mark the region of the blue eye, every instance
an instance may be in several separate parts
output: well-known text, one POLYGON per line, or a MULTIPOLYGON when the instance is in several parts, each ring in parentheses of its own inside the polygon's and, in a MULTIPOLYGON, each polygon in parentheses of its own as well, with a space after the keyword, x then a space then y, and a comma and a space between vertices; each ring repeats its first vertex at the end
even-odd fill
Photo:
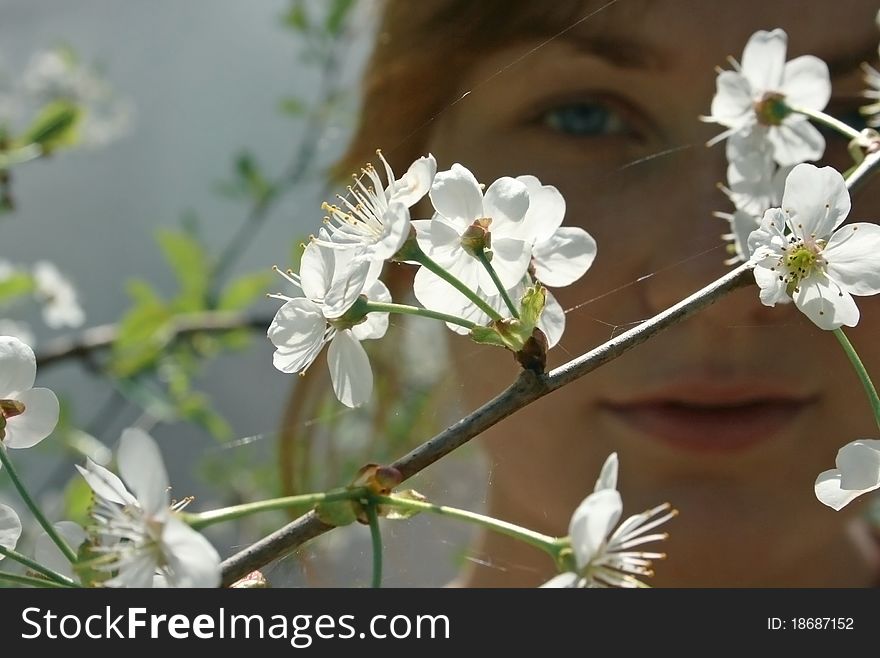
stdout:
POLYGON ((628 132, 627 127, 619 115, 602 104, 594 102, 578 102, 557 107, 547 111, 541 116, 541 122, 552 130, 572 136, 599 136, 624 134, 628 132))

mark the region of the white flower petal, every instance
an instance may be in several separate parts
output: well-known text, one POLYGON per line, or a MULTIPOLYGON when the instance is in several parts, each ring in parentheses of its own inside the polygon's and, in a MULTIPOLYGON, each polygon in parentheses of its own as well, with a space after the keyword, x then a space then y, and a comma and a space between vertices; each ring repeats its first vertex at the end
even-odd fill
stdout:
POLYGON ((857 440, 842 447, 838 452, 835 463, 841 474, 841 487, 848 490, 872 490, 880 486, 880 440, 857 440))
POLYGON ((161 539, 164 554, 167 564, 163 570, 169 586, 181 588, 213 588, 219 586, 221 580, 220 557, 216 550, 204 536, 173 515, 166 520, 161 539))
POLYGON ((87 458, 86 468, 76 465, 76 467, 94 493, 99 497, 122 506, 139 506, 138 502, 125 486, 120 478, 104 467, 87 458))
MULTIPOLYGON (((309 300, 318 300, 323 299, 332 282, 335 269, 336 257, 335 250, 321 245, 317 242, 313 241, 308 243, 301 258, 299 275, 303 293, 309 300)), ((329 235, 323 230, 320 235, 320 239, 329 241, 329 235)))
MULTIPOLYGON (((37 537, 34 550, 34 557, 37 562, 57 572, 70 578, 76 578, 72 565, 45 531, 37 537)), ((86 534, 82 527, 71 521, 61 521, 52 525, 57 532, 75 552, 86 539, 86 534)))
POLYGON ((616 490, 617 486, 619 462, 617 453, 615 452, 609 455, 604 463, 599 476, 595 484, 594 492, 608 489, 612 489, 616 490))
POLYGON ((602 545, 619 519, 622 511, 622 501, 619 493, 613 489, 604 489, 588 496, 577 508, 571 518, 569 529, 569 533, 578 566, 582 568, 587 565, 602 545))
POLYGON ((539 243, 549 239, 562 224, 566 209, 566 204, 564 198, 557 188, 551 185, 542 185, 535 176, 518 176, 516 180, 526 185, 529 197, 529 203, 528 210, 522 222, 520 237, 534 243, 539 243))
POLYGON ((850 196, 843 178, 839 172, 830 167, 819 168, 809 164, 800 164, 793 169, 786 180, 782 209, 790 214, 790 225, 795 234, 801 238, 812 236, 825 240, 832 232, 848 215, 851 205, 850 196))
POLYGON ((284 304, 277 312, 267 332, 268 337, 277 349, 273 357, 273 364, 278 370, 288 373, 300 372, 309 366, 317 356, 324 344, 324 335, 327 328, 327 323, 320 308, 313 302, 304 298, 296 298, 284 304))
POLYGON ((125 428, 122 433, 117 452, 117 461, 121 477, 134 494, 145 513, 151 516, 160 515, 166 512, 169 504, 169 483, 167 473, 157 444, 149 434, 138 428, 125 428))
POLYGON ((421 248, 433 259, 442 265, 459 258, 462 252, 461 241, 461 234, 450 224, 448 220, 440 216, 435 216, 429 223, 430 228, 417 234, 417 240, 421 248))
POLYGON ((390 185, 387 191, 389 195, 389 203, 396 202, 404 204, 407 208, 411 207, 429 192, 436 173, 436 161, 433 155, 429 154, 416 160, 402 177, 390 185))
POLYGON ((757 31, 750 38, 744 48, 741 65, 742 72, 754 88, 764 91, 779 91, 781 87, 787 47, 787 35, 782 29, 775 29, 771 31, 757 31))
POLYGON ((460 233, 475 220, 483 216, 483 197, 482 192, 476 179, 471 172, 460 164, 454 163, 450 170, 437 173, 433 182, 430 193, 430 199, 436 211, 456 226, 460 233))
POLYGON ((51 390, 44 388, 34 388, 17 395, 17 400, 25 405, 25 412, 17 416, 7 419, 5 445, 9 448, 19 449, 32 447, 50 435, 57 425, 60 410, 58 398, 51 390))
POLYGON ((483 208, 484 216, 491 218, 492 222, 489 228, 494 240, 496 237, 519 237, 518 233, 521 228, 521 223, 529 208, 529 193, 527 188, 522 182, 510 177, 502 177, 493 182, 486 191, 483 201, 483 208))
POLYGON ((592 264, 597 252, 596 241, 584 229, 577 227, 559 227, 546 241, 535 244, 532 250, 532 259, 535 269, 535 277, 548 287, 562 287, 567 286, 581 278, 592 264))
POLYGON ((382 234, 371 250, 371 257, 382 262, 391 258, 401 249, 409 234, 410 224, 410 214, 408 208, 404 204, 395 202, 390 204, 382 217, 382 234))
POLYGON ((838 511, 840 510, 859 496, 878 487, 864 490, 845 490, 840 486, 841 480, 841 474, 839 470, 835 469, 831 469, 823 472, 818 476, 814 486, 814 491, 818 500, 824 504, 838 511))
POLYGON ((815 275, 802 280, 793 296, 795 305, 819 327, 826 330, 832 330, 844 325, 852 327, 857 325, 860 315, 859 310, 850 294, 846 291, 840 289, 825 277, 820 275, 815 275))
MULTIPOLYGON (((16 512, 10 507, 4 504, 0 504, 0 546, 10 550, 14 550, 22 533, 22 524, 16 512)), ((6 556, 0 555, 0 561, 6 556)))
POLYGON ((158 565, 157 556, 154 551, 141 551, 129 561, 124 562, 120 568, 117 576, 105 582, 105 586, 117 588, 121 587, 128 588, 148 588, 152 586, 154 574, 158 565))
POLYGON ((779 303, 787 303, 790 299, 787 294, 785 281, 779 279, 780 275, 778 269, 770 269, 778 262, 772 256, 769 260, 769 267, 759 263, 754 269, 753 272, 756 282, 760 289, 759 298, 762 304, 766 306, 772 307, 779 303))
MULTIPOLYGON (((352 327, 351 331, 358 340, 378 339, 383 337, 387 330, 389 323, 389 313, 380 313, 372 312, 367 315, 366 321, 352 327)), ((380 281, 375 281, 365 292, 368 300, 383 303, 390 303, 392 300, 391 295, 385 284, 380 281)))
POLYGON ((36 377, 36 360, 32 349, 17 338, 9 336, 0 336, 0 399, 7 399, 14 398, 17 394, 32 388, 36 377))
POLYGON ((767 138, 773 147, 774 158, 780 166, 791 166, 806 162, 819 160, 824 154, 826 143, 822 134, 804 117, 789 117, 779 126, 772 127, 767 134, 767 138))
MULTIPOLYGON (((505 290, 511 289, 519 283, 527 271, 531 256, 530 246, 525 241, 514 238, 500 238, 496 240, 493 236, 492 245, 493 256, 491 264, 505 290)), ((498 294, 498 290, 487 270, 476 259, 471 259, 478 265, 479 273, 479 287, 488 294, 498 294)))
POLYGON ((580 578, 575 572, 565 572, 554 577, 539 587, 544 588, 571 588, 576 587, 580 578))
POLYGON ((351 334, 350 329, 337 332, 330 344, 327 356, 333 389, 340 402, 349 407, 357 407, 368 401, 372 392, 373 382, 373 376, 369 360, 365 351, 358 340, 351 334))
MULTIPOLYGON (((479 312, 479 319, 469 318, 467 308, 474 306, 466 297, 441 278, 425 268, 420 268, 416 273, 413 284, 413 291, 416 298, 425 308, 471 320, 480 323, 488 322, 488 317, 479 312)), ((459 325, 448 323, 446 324, 452 331, 465 336, 469 330, 459 325)))
POLYGON ((785 102, 795 107, 822 111, 829 102, 832 91, 828 66, 822 59, 809 55, 805 55, 796 58, 786 63, 784 69, 782 83, 780 91, 785 95, 785 102))
POLYGON ((324 316, 329 319, 334 319, 343 315, 354 303, 362 292, 370 274, 372 263, 367 259, 355 259, 341 274, 337 272, 334 280, 324 298, 322 311, 324 316))
POLYGON ((872 223, 855 223, 840 227, 831 237, 822 253, 827 263, 826 272, 830 278, 839 284, 852 294, 859 295, 873 295, 880 292, 880 226, 872 223))
POLYGON ((732 71, 722 71, 716 79, 716 91, 711 104, 711 116, 706 118, 722 125, 737 129, 743 128, 754 122, 752 90, 750 83, 742 74, 732 71))
POLYGON ((548 348, 551 348, 558 344, 564 332, 566 323, 566 316, 563 308, 551 293, 546 291, 545 307, 537 325, 546 336, 548 343, 548 348))

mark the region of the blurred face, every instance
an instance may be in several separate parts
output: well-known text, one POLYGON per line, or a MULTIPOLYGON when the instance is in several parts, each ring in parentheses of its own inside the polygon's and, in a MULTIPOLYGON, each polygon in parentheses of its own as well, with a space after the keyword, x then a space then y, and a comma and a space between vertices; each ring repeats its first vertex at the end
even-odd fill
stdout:
MULTIPOLYGON (((532 174, 560 189, 567 202, 566 224, 582 226, 598 240, 598 257, 580 283, 554 292, 568 313, 566 335, 551 354, 552 366, 579 355, 671 305, 724 273, 726 222, 712 217, 713 210, 731 211, 731 204, 715 185, 725 180, 724 144, 709 148, 703 144, 724 128, 700 122, 715 92, 715 66, 727 67, 728 54, 739 59, 748 37, 758 29, 784 28, 789 36, 788 58, 811 53, 830 63, 834 95, 827 111, 850 122, 857 113, 862 86, 859 62, 877 57, 876 2, 863 0, 803 3, 796 0, 745 0, 736 4, 681 0, 610 7, 601 24, 589 19, 547 44, 518 42, 480 58, 461 80, 459 92, 474 91, 437 117, 428 147, 443 168, 460 161, 487 184, 501 175, 532 174)), ((791 306, 767 308, 758 302, 757 288, 751 285, 497 426, 484 438, 493 464, 492 505, 496 513, 549 533, 565 535, 570 513, 591 489, 604 459, 611 451, 619 452, 625 516, 667 500, 682 512, 669 526, 668 560, 658 566, 656 584, 768 584, 789 582, 791 574, 845 543, 843 524, 859 505, 838 514, 816 502, 812 487, 818 473, 832 467, 838 447, 857 438, 879 438, 864 393, 832 334, 821 331, 791 306)), ((511 381, 517 371, 508 353, 467 347, 460 366, 469 404, 476 406, 511 381)), ((848 334, 871 372, 880 378, 880 305, 876 299, 860 298, 861 323, 848 334)), ((880 196, 876 182, 858 194, 850 218, 880 220, 880 196)), ((828 134, 827 164, 846 169, 846 142, 828 134)))

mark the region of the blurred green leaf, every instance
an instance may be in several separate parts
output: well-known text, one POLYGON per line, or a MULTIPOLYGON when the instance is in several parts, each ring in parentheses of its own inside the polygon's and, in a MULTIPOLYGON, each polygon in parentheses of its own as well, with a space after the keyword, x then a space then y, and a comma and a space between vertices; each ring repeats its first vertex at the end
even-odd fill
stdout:
POLYGON ((38 144, 47 152, 61 147, 74 145, 78 139, 78 125, 83 111, 76 105, 66 100, 57 100, 49 103, 43 108, 31 124, 17 140, 21 145, 38 144))
POLYGON ((354 5, 354 0, 333 0, 329 11, 325 21, 325 30, 332 36, 337 36, 344 26, 346 18, 348 14, 354 5))
POLYGON ((282 113, 297 117, 305 115, 308 109, 307 105, 300 99, 295 97, 289 97, 279 100, 279 108, 282 113))
POLYGON ((211 270, 206 252, 196 239, 186 233, 161 228, 157 234, 157 240, 177 279, 180 289, 175 305, 179 310, 192 311, 204 309, 211 276, 211 270))
POLYGON ((270 272, 259 272, 244 275, 228 283, 220 294, 217 304, 217 309, 230 311, 239 310, 247 307, 252 302, 264 295, 273 277, 270 272))
POLYGON ((117 336, 111 350, 111 370, 119 376, 128 376, 153 363, 161 353, 168 339, 167 325, 173 318, 171 311, 146 281, 134 280, 127 284, 128 292, 135 302, 134 306, 125 314, 119 324, 117 336))
POLYGON ((290 8, 283 17, 283 23, 287 26, 297 31, 303 32, 309 29, 309 21, 306 9, 304 3, 300 0, 294 0, 291 4, 290 8))
POLYGON ((32 276, 26 272, 13 272, 10 276, 0 279, 0 301, 10 301, 18 297, 29 294, 34 290, 34 281, 32 276))
POLYGON ((84 526, 89 523, 89 511, 93 498, 91 489, 84 479, 77 474, 76 476, 71 478, 63 492, 64 518, 84 526))

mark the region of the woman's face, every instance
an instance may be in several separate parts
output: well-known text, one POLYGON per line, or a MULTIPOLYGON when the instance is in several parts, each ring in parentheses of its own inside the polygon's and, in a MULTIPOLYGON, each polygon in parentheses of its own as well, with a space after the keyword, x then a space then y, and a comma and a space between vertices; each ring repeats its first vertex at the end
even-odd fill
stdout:
MULTIPOLYGON (((724 128, 698 121, 709 112, 718 66, 729 68, 728 55, 739 59, 748 37, 758 29, 784 28, 789 35, 789 58, 812 53, 830 64, 834 94, 827 111, 850 122, 857 114, 862 86, 859 62, 877 58, 876 2, 858 0, 810 1, 808 10, 800 0, 747 0, 737 3, 679 0, 675 2, 619 3, 548 42, 516 43, 481 57, 463 77, 458 93, 473 92, 435 118, 429 146, 443 169, 461 161, 487 184, 501 175, 532 174, 560 189, 567 202, 566 224, 583 226, 599 243, 595 265, 579 283, 553 292, 568 311, 566 335, 550 355, 554 366, 584 352, 666 308, 724 273, 726 223, 711 214, 733 209, 716 184, 725 180, 724 144, 707 148, 704 143, 724 128)), ((767 309, 758 302, 757 287, 749 286, 497 426, 485 438, 493 464, 493 500, 524 525, 563 535, 572 510, 591 489, 604 459, 611 451, 619 452, 625 515, 668 500, 682 512, 670 527, 669 562, 659 570, 685 571, 689 560, 722 562, 732 545, 743 562, 805 558, 821 542, 839 540, 828 528, 845 518, 816 502, 812 487, 818 473, 833 466, 837 448, 857 438, 878 438, 867 401, 834 336, 817 328, 791 305, 767 309)), ((511 381, 517 371, 508 353, 465 347, 460 366, 468 404, 476 406, 511 381)), ((869 369, 880 378, 880 302, 863 297, 860 326, 848 333, 869 369)), ((880 221, 879 180, 857 196, 851 218, 880 221)), ((828 134, 828 162, 844 170, 846 142, 828 134)))

